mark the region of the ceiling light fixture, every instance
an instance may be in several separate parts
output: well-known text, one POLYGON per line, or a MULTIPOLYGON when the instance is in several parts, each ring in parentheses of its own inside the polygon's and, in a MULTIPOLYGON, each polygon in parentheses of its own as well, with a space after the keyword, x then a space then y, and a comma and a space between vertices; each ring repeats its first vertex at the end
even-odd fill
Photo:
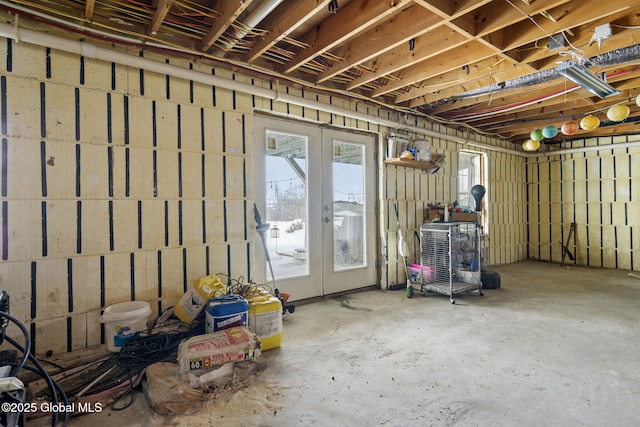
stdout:
POLYGON ((556 70, 560 74, 583 88, 588 90, 600 98, 604 98, 621 93, 612 86, 592 73, 584 66, 573 61, 566 61, 557 66, 556 70))

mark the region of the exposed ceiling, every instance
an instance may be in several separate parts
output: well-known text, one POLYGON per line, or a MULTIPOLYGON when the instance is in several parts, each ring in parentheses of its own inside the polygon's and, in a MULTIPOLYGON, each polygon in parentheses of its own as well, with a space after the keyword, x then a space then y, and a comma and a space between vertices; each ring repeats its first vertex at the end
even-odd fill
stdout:
POLYGON ((640 109, 635 100, 640 91, 640 1, 622 0, 492 0, 95 0, 42 0, 38 1, 0 0, 0 8, 20 16, 20 22, 35 20, 71 31, 75 38, 111 35, 141 41, 138 46, 148 49, 166 46, 202 60, 209 58, 237 67, 247 68, 298 85, 351 94, 392 108, 428 116, 460 128, 469 126, 479 131, 509 139, 518 145, 526 140, 532 130, 550 125, 559 127, 568 120, 579 120, 593 112, 602 122, 594 131, 581 130, 571 137, 560 134, 543 142, 552 143, 571 138, 640 132, 640 109), (558 63, 569 60, 585 61, 591 72, 605 77, 621 93, 602 99, 557 74, 558 63), (607 108, 623 102, 632 109, 629 117, 620 123, 607 119, 607 108))

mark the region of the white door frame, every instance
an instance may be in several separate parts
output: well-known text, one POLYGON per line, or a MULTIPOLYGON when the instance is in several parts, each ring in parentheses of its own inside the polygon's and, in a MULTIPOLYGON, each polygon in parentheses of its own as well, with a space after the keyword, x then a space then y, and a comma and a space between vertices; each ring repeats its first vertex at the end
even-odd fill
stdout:
MULTIPOLYGON (((259 115, 254 117, 253 137, 254 141, 254 200, 262 215, 262 222, 268 222, 266 214, 265 149, 265 132, 269 130, 307 135, 308 139, 307 154, 309 158, 307 176, 307 195, 309 223, 304 226, 307 241, 321 243, 309 246, 306 256, 308 260, 308 274, 290 279, 276 279, 275 285, 282 291, 290 294, 292 301, 316 297, 378 284, 378 266, 376 261, 379 245, 377 230, 377 174, 375 158, 377 138, 375 134, 334 129, 328 127, 259 115), (366 245, 366 266, 345 271, 333 272, 333 189, 331 176, 327 176, 332 165, 333 139, 365 146, 365 179, 368 190, 366 197, 365 222, 367 228, 366 245), (326 210, 325 205, 330 205, 330 212, 326 210), (329 200, 330 203, 323 204, 323 200, 329 200), (323 159, 313 163, 315 159, 323 159), (331 219, 326 222, 329 214, 331 219)), ((252 279, 259 283, 273 285, 260 238, 255 231, 254 264, 251 269, 252 279)))

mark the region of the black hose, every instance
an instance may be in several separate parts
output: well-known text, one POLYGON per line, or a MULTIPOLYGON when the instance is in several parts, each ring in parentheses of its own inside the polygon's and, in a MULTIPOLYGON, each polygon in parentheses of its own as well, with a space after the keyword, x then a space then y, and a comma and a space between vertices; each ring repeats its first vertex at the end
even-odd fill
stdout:
MULTIPOLYGON (((25 353, 28 355, 28 359, 36 366, 42 378, 46 381, 51 392, 52 402, 57 407, 58 399, 56 389, 59 393, 66 408, 70 404, 65 393, 50 376, 42 366, 35 356, 29 353, 25 353)), ((16 347, 19 351, 25 351, 15 340, 7 336, 6 338, 8 342, 16 347)), ((58 412, 54 412, 52 415, 52 427, 56 427, 58 420, 58 412)), ((65 417, 63 426, 66 426, 70 417, 69 413, 65 411, 65 417)), ((23 366, 23 368, 27 368, 29 371, 29 367, 23 366)))
POLYGON ((24 350, 21 346, 16 345, 14 340, 7 336, 4 336, 4 339, 6 339, 24 353, 20 362, 17 366, 14 372, 10 375, 16 377, 25 364, 29 354, 31 351, 31 342, 29 333, 24 326, 19 320, 5 312, 0 312, 0 319, 4 317, 14 323, 19 327, 25 338, 25 346, 24 350))

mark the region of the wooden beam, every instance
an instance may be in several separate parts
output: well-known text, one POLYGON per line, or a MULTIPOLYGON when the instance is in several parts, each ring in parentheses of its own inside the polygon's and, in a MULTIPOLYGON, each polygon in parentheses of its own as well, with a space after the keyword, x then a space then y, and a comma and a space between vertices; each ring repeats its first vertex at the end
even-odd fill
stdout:
MULTIPOLYGON (((493 52, 482 51, 484 56, 476 56, 472 54, 460 63, 449 67, 449 71, 457 69, 493 54, 501 54, 501 49, 481 38, 492 32, 496 32, 516 22, 528 20, 526 16, 517 11, 513 12, 508 4, 505 10, 501 4, 497 6, 493 3, 482 7, 483 1, 473 5, 477 11, 486 14, 490 8, 500 7, 504 15, 498 15, 498 19, 491 19, 491 26, 483 25, 480 32, 466 20, 460 18, 461 13, 475 12, 469 9, 473 6, 469 5, 454 12, 450 18, 456 18, 457 25, 447 20, 444 25, 449 26, 455 35, 451 36, 451 30, 441 33, 442 29, 438 29, 416 39, 416 46, 420 46, 421 51, 413 52, 410 58, 404 62, 401 58, 406 57, 406 53, 393 50, 387 58, 378 59, 376 64, 366 64, 375 71, 362 73, 360 77, 347 85, 350 90, 386 75, 395 73, 405 68, 418 64, 423 65, 423 61, 440 55, 450 57, 455 55, 449 55, 449 51, 461 46, 471 40, 476 40, 493 50, 493 52), (450 35, 443 39, 443 34, 450 35)), ((535 3, 537 8, 530 11, 534 13, 562 2, 558 0, 539 0, 535 3)), ((436 2, 431 2, 421 1, 417 3, 426 7, 427 3, 439 4, 436 2)), ((430 5, 429 10, 439 10, 441 8, 430 5)), ((405 85, 410 85, 417 82, 409 82, 405 85)), ((406 76, 411 72, 407 71, 406 76)))
POLYGON ((474 10, 479 8, 484 5, 493 2, 490 0, 462 0, 453 2, 449 0, 414 0, 415 3, 429 10, 440 17, 445 20, 450 20, 463 15, 468 14, 474 10))
POLYGON ((257 42, 255 46, 250 49, 246 57, 247 62, 251 63, 255 61, 263 54, 306 22, 328 6, 331 0, 284 0, 270 15, 266 17, 260 27, 268 33, 257 42))
POLYGON ((404 10, 397 16, 375 28, 361 35, 344 45, 331 52, 334 56, 345 59, 334 62, 330 68, 319 74, 316 83, 321 83, 353 67, 393 50, 401 50, 405 55, 413 56, 417 54, 409 49, 409 43, 412 39, 415 42, 418 37, 442 25, 442 21, 435 15, 424 8, 414 6, 404 10))
POLYGON ((408 45, 401 45, 388 52, 384 57, 374 59, 371 64, 367 64, 371 71, 366 71, 347 85, 347 89, 351 90, 384 76, 392 74, 408 68, 417 64, 424 65, 423 61, 428 60, 442 54, 447 58, 451 52, 455 55, 456 48, 462 46, 468 42, 468 38, 449 28, 438 27, 434 30, 420 36, 414 40, 414 50, 410 51, 408 45))
POLYGON ((95 0, 87 0, 85 3, 85 9, 84 16, 87 21, 92 21, 93 19, 95 4, 95 0))
POLYGON ((391 15, 399 12, 409 2, 405 0, 397 0, 393 2, 381 1, 372 2, 368 0, 354 0, 322 23, 306 34, 299 41, 311 47, 307 48, 300 48, 295 50, 295 57, 278 70, 287 75, 307 62, 337 46, 352 37, 373 27, 378 23, 385 20, 391 15))
MULTIPOLYGON (((573 2, 559 7, 563 12, 559 12, 549 11, 554 15, 564 15, 557 22, 553 22, 547 19, 541 20, 536 20, 537 25, 529 20, 523 21, 518 24, 504 29, 509 34, 504 38, 505 42, 502 48, 506 50, 517 48, 540 38, 541 31, 551 35, 556 34, 568 28, 572 28, 595 22, 598 18, 615 14, 624 11, 640 7, 640 1, 618 0, 609 0, 605 2, 573 2)), ((538 2, 531 3, 534 5, 538 2)))
POLYGON ((384 86, 373 91, 373 96, 376 97, 402 88, 414 84, 432 76, 449 72, 458 69, 467 64, 470 58, 487 58, 495 55, 495 51, 485 46, 477 41, 470 41, 470 42, 451 50, 447 51, 445 55, 440 55, 434 60, 430 59, 426 59, 403 71, 397 74, 398 80, 391 80, 384 86))
POLYGON ((197 48, 201 51, 207 52, 215 42, 231 25, 244 10, 251 4, 253 0, 218 0, 214 6, 214 10, 220 11, 220 17, 215 20, 207 33, 198 44, 197 48))
POLYGON ((147 35, 156 35, 157 31, 161 25, 172 6, 175 0, 154 0, 156 10, 152 19, 152 21, 147 31, 147 35))

